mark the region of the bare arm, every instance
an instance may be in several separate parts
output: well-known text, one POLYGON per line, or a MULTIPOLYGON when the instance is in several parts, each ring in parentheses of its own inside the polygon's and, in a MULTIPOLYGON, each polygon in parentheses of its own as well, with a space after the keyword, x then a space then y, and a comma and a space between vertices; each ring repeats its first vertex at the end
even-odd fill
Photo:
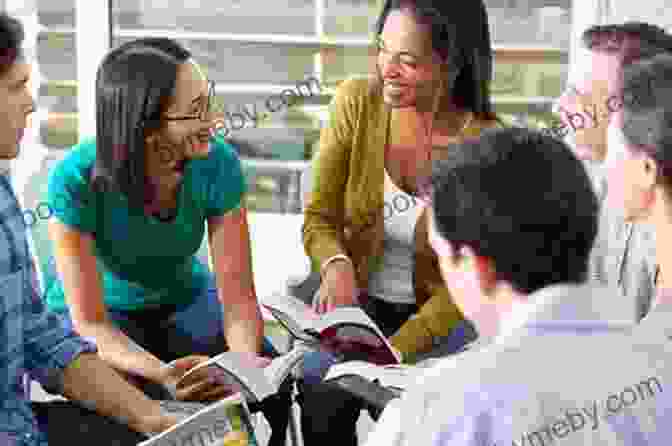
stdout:
POLYGON ((174 417, 162 414, 161 408, 158 402, 147 398, 143 393, 128 383, 95 354, 83 353, 65 368, 63 372, 63 391, 64 395, 103 415, 111 417, 139 432, 148 433, 157 433, 171 427, 177 421, 174 417))
POLYGON ((93 338, 98 346, 101 358, 116 369, 134 375, 138 375, 155 382, 162 382, 164 375, 162 368, 163 362, 136 344, 109 320, 103 297, 103 293, 100 276, 93 251, 92 237, 53 219, 49 224, 49 234, 53 244, 57 268, 63 283, 65 296, 76 331, 82 336, 93 338))
POLYGON ((218 297, 222 305, 225 335, 229 347, 231 351, 259 353, 261 347, 263 332, 263 324, 257 300, 253 277, 250 241, 246 209, 241 207, 222 216, 209 217, 208 226, 210 248, 218 289, 218 297))

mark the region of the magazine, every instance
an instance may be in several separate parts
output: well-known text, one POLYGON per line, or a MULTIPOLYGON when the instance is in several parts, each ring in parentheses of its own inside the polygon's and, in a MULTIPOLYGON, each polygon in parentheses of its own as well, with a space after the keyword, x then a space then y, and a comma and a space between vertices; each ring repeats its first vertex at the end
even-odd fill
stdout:
POLYGON ((361 361, 350 361, 332 365, 329 369, 324 379, 326 381, 334 380, 344 376, 353 375, 360 376, 372 382, 378 383, 382 386, 400 390, 404 390, 418 378, 423 369, 416 366, 408 365, 387 365, 381 366, 361 361))
POLYGON ((241 392, 248 403, 263 401, 267 397, 276 393, 282 384, 309 349, 306 345, 298 345, 289 352, 272 360, 270 364, 263 368, 250 367, 240 353, 227 351, 195 366, 182 376, 177 385, 197 370, 208 367, 208 374, 217 380, 219 384, 230 387, 232 393, 241 392))
POLYGON ((325 384, 339 387, 360 398, 378 411, 382 411, 389 401, 400 396, 415 382, 419 379, 426 369, 436 364, 441 359, 429 359, 414 365, 404 365, 400 364, 390 365, 377 365, 362 361, 351 361, 335 364, 330 367, 324 379, 325 384))
POLYGON ((163 411, 172 415, 174 415, 180 418, 186 418, 196 413, 201 410, 208 405, 204 403, 194 402, 181 401, 175 400, 160 400, 159 403, 163 411))
MULTIPOLYGON (((249 412, 244 399, 241 394, 236 394, 206 406, 185 418, 179 423, 161 433, 141 442, 136 446, 186 446, 190 445, 209 446, 258 446, 249 412)), ((171 401, 161 407, 172 413, 177 412, 187 414, 198 406, 192 404, 171 401)))
POLYGON ((325 385, 336 387, 346 391, 352 395, 358 397, 366 403, 375 421, 390 401, 401 396, 402 391, 392 388, 383 386, 376 382, 369 381, 361 376, 352 374, 338 376, 339 377, 324 381, 325 385), (370 409, 373 409, 373 415, 370 409))
POLYGON ((338 354, 342 360, 360 360, 382 365, 389 364, 401 364, 401 358, 377 326, 365 312, 360 307, 339 307, 325 314, 320 315, 307 305, 295 297, 282 295, 270 298, 265 300, 262 305, 282 324, 292 337, 314 347, 325 348, 338 354))

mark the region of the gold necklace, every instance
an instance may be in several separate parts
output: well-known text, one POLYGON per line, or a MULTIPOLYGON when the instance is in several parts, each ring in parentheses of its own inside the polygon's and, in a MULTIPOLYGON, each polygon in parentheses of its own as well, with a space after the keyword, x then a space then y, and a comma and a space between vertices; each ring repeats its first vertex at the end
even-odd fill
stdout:
MULTIPOLYGON (((425 132, 425 138, 424 147, 427 158, 425 164, 427 166, 431 166, 432 162, 432 151, 433 145, 432 141, 433 127, 433 118, 428 128, 424 126, 424 121, 422 121, 425 132)), ((415 178, 416 185, 415 189, 419 195, 427 194, 430 187, 430 179, 428 175, 421 175, 415 178)), ((474 121, 474 113, 469 111, 467 115, 464 119, 464 122, 459 130, 453 138, 457 138, 464 133, 465 129, 474 121)))

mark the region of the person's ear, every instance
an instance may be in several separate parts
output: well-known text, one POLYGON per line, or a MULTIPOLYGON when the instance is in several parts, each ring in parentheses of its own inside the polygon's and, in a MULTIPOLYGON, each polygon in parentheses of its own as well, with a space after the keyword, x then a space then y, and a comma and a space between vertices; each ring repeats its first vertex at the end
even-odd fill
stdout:
POLYGON ((632 153, 631 151, 630 171, 630 175, 633 179, 633 181, 640 191, 649 192, 653 194, 654 189, 659 185, 661 178, 661 172, 657 162, 644 152, 632 153))
POLYGON ((462 258, 461 261, 465 262, 464 266, 469 269, 475 274, 481 288, 483 295, 487 296, 491 295, 495 288, 497 282, 496 273, 492 261, 485 257, 477 255, 470 247, 465 247, 461 249, 462 258))
POLYGON ((648 188, 653 188, 659 181, 661 177, 661 172, 656 162, 648 155, 641 156, 642 185, 648 188))

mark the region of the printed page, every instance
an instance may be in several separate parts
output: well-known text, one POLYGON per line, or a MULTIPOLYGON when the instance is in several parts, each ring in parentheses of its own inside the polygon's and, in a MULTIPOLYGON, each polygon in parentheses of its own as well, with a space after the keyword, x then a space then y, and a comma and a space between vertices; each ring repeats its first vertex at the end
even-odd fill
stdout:
POLYGON ((163 411, 165 412, 183 419, 195 414, 206 407, 207 405, 203 403, 193 402, 189 402, 173 400, 160 400, 159 403, 163 411))
POLYGON ((380 337, 384 337, 377 326, 365 312, 361 308, 350 306, 348 307, 339 307, 325 314, 320 318, 313 322, 312 327, 319 332, 328 327, 340 324, 352 323, 369 327, 380 337))
POLYGON ((300 339, 305 338, 303 331, 313 327, 315 323, 321 317, 312 308, 300 300, 292 296, 286 295, 275 295, 263 300, 263 306, 296 337, 300 339))
POLYGON ((354 345, 358 344, 375 353, 377 357, 375 361, 382 364, 387 363, 401 363, 400 357, 377 326, 365 312, 360 307, 340 307, 322 316, 323 317, 314 323, 314 328, 324 336, 332 336, 336 335, 339 339, 346 341, 354 345))
POLYGON ((187 418, 177 425, 138 444, 137 446, 181 446, 185 445, 220 446, 258 446, 250 420, 249 412, 241 395, 237 394, 208 406, 187 418))
POLYGON ((301 344, 299 344, 286 354, 274 359, 268 366, 263 369, 269 383, 277 390, 298 363, 303 357, 306 352, 312 351, 312 348, 301 344))
MULTIPOLYGON (((360 327, 360 330, 346 330, 359 333, 363 336, 355 336, 347 335, 349 341, 352 345, 358 344, 370 346, 365 351, 372 350, 376 355, 375 362, 382 363, 401 363, 401 359, 376 325, 366 313, 360 307, 342 307, 320 316, 310 307, 295 297, 275 295, 265 301, 264 306, 297 338, 310 343, 313 339, 302 332, 311 329, 323 335, 330 332, 324 330, 330 328, 348 326, 360 327)), ((347 334, 340 327, 337 331, 339 338, 347 334)))
POLYGON ((208 367, 208 375, 218 380, 219 384, 232 387, 232 392, 242 392, 249 401, 262 400, 276 391, 270 383, 263 369, 249 366, 244 354, 233 352, 224 352, 196 366, 183 375, 181 382, 197 370, 208 367))
POLYGON ((349 361, 331 366, 325 378, 325 381, 335 379, 341 376, 348 375, 356 375, 361 376, 371 381, 378 381, 382 386, 391 387, 403 390, 414 381, 422 370, 416 367, 407 365, 389 365, 381 366, 362 361, 349 361))

